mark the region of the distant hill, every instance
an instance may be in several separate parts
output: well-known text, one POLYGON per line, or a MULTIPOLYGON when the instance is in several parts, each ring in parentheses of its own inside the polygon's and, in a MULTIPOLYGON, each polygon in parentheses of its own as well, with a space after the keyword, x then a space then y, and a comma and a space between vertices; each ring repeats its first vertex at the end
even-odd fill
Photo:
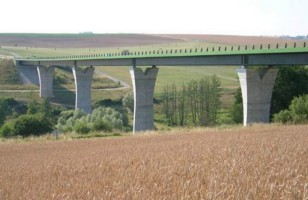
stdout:
POLYGON ((296 41, 295 39, 289 38, 276 37, 262 36, 247 36, 227 35, 208 35, 188 34, 172 34, 168 35, 159 35, 163 37, 168 37, 173 39, 177 39, 191 42, 192 41, 196 41, 212 43, 218 44, 239 45, 246 45, 261 44, 265 44, 286 43, 292 43, 296 41))
POLYGON ((206 35, 184 34, 158 34, 154 35, 144 34, 88 34, 84 33, 80 34, 13 34, 0 34, 0 46, 13 46, 34 47, 57 48, 95 48, 120 47, 137 46, 157 44, 192 42, 198 41, 219 44, 241 45, 258 44, 263 43, 267 44, 280 43, 291 43, 297 40, 288 38, 253 36, 243 36, 221 35, 206 35))
POLYGON ((173 43, 182 42, 182 39, 172 38, 152 35, 140 34, 0 34, 0 46, 15 46, 34 47, 57 48, 93 48, 116 47, 136 46, 143 45, 159 44, 168 43, 173 43))

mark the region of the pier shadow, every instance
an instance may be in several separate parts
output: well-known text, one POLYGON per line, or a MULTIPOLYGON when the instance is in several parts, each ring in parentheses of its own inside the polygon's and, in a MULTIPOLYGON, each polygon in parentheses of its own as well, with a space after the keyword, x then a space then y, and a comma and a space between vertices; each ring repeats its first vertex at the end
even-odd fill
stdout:
POLYGON ((53 103, 59 104, 65 107, 70 108, 74 108, 75 106, 75 92, 58 84, 53 86, 53 98, 52 98, 49 100, 53 103))

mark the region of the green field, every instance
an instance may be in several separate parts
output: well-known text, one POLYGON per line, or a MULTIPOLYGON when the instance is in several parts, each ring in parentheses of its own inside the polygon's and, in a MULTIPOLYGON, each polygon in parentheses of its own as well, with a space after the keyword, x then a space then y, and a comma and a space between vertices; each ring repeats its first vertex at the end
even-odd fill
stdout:
POLYGON ((137 51, 147 51, 158 50, 165 49, 163 50, 176 49, 190 49, 206 47, 210 48, 214 47, 223 46, 231 46, 229 45, 225 45, 217 44, 206 42, 185 42, 181 43, 174 43, 160 44, 146 45, 129 47, 107 48, 46 48, 30 47, 8 46, 1 46, 2 51, 0 51, 0 55, 8 52, 13 52, 13 55, 17 55, 21 57, 32 57, 55 56, 62 56, 79 55, 98 54, 111 53, 109 52, 116 53, 120 53, 128 49, 132 52, 137 51))
MULTIPOLYGON (((185 83, 191 80, 200 80, 201 78, 215 74, 221 79, 222 85, 222 94, 221 99, 223 108, 229 108, 233 102, 233 95, 235 91, 239 86, 239 83, 237 77, 236 70, 238 67, 231 66, 225 67, 202 66, 176 67, 161 66, 157 77, 154 94, 155 98, 159 98, 161 93, 163 92, 164 87, 174 83, 179 89, 185 83)), ((129 71, 129 67, 96 67, 96 70, 103 71, 111 76, 126 82, 131 85, 131 80, 129 71)), ((144 69, 146 67, 141 67, 144 69)))
MULTIPOLYGON (((180 87, 185 83, 191 80, 200 80, 201 78, 215 74, 220 78, 222 83, 221 87, 227 92, 227 95, 233 92, 237 88, 239 87, 239 83, 237 78, 236 69, 239 67, 230 66, 226 67, 212 66, 191 66, 187 67, 183 66, 179 67, 175 67, 161 66, 159 70, 155 87, 155 94, 158 95, 163 91, 164 87, 173 83, 178 87, 180 87)), ((131 80, 129 72, 129 67, 96 67, 96 70, 102 71, 108 74, 121 80, 126 82, 131 85, 131 80)))

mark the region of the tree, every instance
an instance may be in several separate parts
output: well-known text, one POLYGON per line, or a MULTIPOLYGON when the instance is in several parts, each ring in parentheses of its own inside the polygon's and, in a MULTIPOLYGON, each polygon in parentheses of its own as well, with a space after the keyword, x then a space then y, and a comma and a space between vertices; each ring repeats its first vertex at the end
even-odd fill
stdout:
POLYGON ((13 111, 14 113, 16 106, 17 108, 18 102, 12 98, 0 98, 0 127, 3 124, 8 116, 12 115, 13 111))
POLYGON ((192 122, 194 125, 197 121, 198 102, 199 101, 198 94, 198 82, 196 80, 192 80, 187 83, 187 94, 189 98, 188 99, 189 108, 191 115, 192 122))
POLYGON ((215 75, 214 74, 211 78, 210 89, 209 93, 210 95, 210 105, 211 109, 209 110, 210 122, 213 126, 216 123, 217 119, 217 114, 221 106, 221 102, 220 100, 221 94, 221 90, 220 85, 221 87, 221 82, 219 78, 215 75))
POLYGON ((234 96, 234 102, 230 110, 230 113, 233 121, 238 124, 243 123, 243 106, 242 99, 241 88, 238 88, 235 93, 234 96))
POLYGON ((177 125, 178 123, 177 118, 178 120, 177 114, 178 116, 177 109, 177 89, 174 83, 171 85, 172 86, 168 85, 164 88, 162 96, 163 106, 163 111, 167 119, 168 123, 170 126, 177 125))
POLYGON ((42 103, 39 105, 38 112, 43 114, 43 116, 47 117, 51 117, 52 110, 51 105, 49 99, 45 98, 44 98, 42 103))
POLYGON ((185 84, 183 84, 181 93, 179 94, 178 99, 178 110, 179 120, 179 124, 180 126, 184 126, 185 125, 185 121, 187 117, 186 114, 187 110, 186 112, 186 103, 187 99, 186 88, 185 84))
POLYGON ((134 112, 134 97, 133 92, 130 92, 128 93, 123 97, 122 102, 123 107, 127 109, 131 112, 134 112))
POLYGON ((40 109, 39 103, 35 100, 31 99, 33 100, 29 101, 28 106, 27 114, 32 115, 36 114, 40 109))
POLYGON ((303 66, 293 66, 291 67, 284 67, 280 68, 277 76, 275 84, 273 90, 271 105, 271 116, 276 113, 280 112, 282 110, 287 110, 293 98, 296 97, 306 94, 308 94, 308 68, 303 66))
POLYGON ((217 114, 221 104, 220 101, 220 87, 221 83, 217 76, 213 75, 215 76, 202 78, 199 82, 194 80, 188 82, 187 84, 183 84, 182 88, 178 91, 174 83, 171 86, 167 85, 164 89, 162 96, 163 107, 163 111, 168 121, 168 124, 172 126, 177 125, 184 126, 189 122, 195 125, 203 126, 216 124, 217 118, 217 114))
POLYGON ((296 97, 292 100, 290 105, 288 109, 287 110, 283 110, 278 113, 274 114, 273 120, 274 122, 289 123, 299 124, 300 123, 307 123, 308 121, 308 94, 298 97, 296 97))

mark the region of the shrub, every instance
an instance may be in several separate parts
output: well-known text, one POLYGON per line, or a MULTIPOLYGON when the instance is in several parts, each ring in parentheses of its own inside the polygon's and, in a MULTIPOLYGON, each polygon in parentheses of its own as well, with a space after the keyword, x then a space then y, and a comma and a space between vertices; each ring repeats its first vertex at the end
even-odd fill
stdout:
POLYGON ((8 122, 4 124, 0 129, 0 137, 12 137, 13 135, 12 123, 8 122))
POLYGON ((39 135, 47 133, 52 131, 53 129, 51 120, 42 116, 43 115, 21 115, 16 119, 9 123, 12 123, 12 125, 4 125, 7 127, 4 127, 5 130, 7 135, 12 136, 18 136, 18 135, 26 137, 32 135, 39 135))
POLYGON ((292 117, 290 111, 288 110, 283 110, 276 114, 274 114, 273 119, 274 122, 288 123, 288 122, 292 121, 292 117))
POLYGON ((15 110, 18 105, 18 102, 12 98, 0 98, 0 127, 3 124, 7 117, 7 116, 12 115, 12 114, 15 110))
POLYGON ((87 114, 80 110, 70 110, 66 111, 62 111, 58 120, 58 122, 56 126, 56 128, 63 132, 69 132, 73 130, 74 125, 75 121, 86 115, 87 114))
POLYGON ((61 113, 61 117, 58 119, 58 123, 56 127, 63 132, 75 131, 79 133, 85 134, 91 131, 104 131, 109 132, 114 129, 123 130, 127 122, 127 117, 116 110, 112 108, 99 107, 99 108, 94 109, 92 114, 87 115, 79 110, 75 111, 65 111, 61 113))
POLYGON ((103 120, 95 120, 97 121, 93 122, 92 127, 92 131, 102 131, 111 132, 112 130, 112 125, 109 121, 103 120))
POLYGON ((134 97, 133 92, 131 92, 127 93, 123 98, 122 101, 123 107, 130 111, 131 112, 135 111, 134 110, 134 97))
POLYGON ((86 122, 81 121, 77 121, 74 125, 73 130, 78 133, 83 134, 89 133, 91 129, 89 128, 86 122))
POLYGON ((308 94, 306 95, 294 98, 291 103, 288 110, 284 110, 276 114, 275 114, 273 119, 275 122, 288 123, 292 123, 296 124, 303 123, 307 123, 308 121, 308 94))

